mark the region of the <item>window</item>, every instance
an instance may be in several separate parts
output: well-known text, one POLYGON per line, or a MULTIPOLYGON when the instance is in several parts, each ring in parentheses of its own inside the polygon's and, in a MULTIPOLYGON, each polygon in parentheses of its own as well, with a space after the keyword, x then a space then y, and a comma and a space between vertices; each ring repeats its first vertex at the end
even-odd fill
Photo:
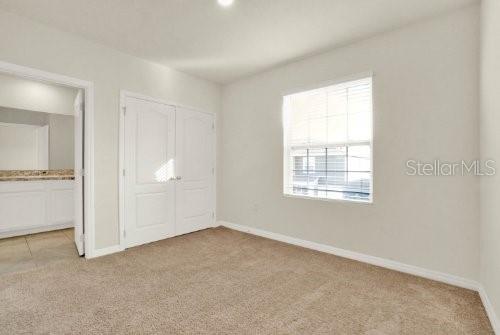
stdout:
POLYGON ((326 199, 339 199, 371 202, 372 198, 372 78, 368 77, 284 96, 283 102, 284 140, 284 194, 326 199))

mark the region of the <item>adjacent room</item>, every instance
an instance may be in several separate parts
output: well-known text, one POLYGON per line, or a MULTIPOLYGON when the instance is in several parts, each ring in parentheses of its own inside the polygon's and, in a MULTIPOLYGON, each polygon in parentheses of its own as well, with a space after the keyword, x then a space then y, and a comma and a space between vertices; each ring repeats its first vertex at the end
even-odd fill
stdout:
POLYGON ((0 0, 0 30, 3 36, 0 51, 0 334, 500 334, 500 179, 497 175, 500 159, 500 0, 143 0, 0 0))
POLYGON ((0 274, 12 273, 68 258, 76 258, 84 252, 75 249, 74 230, 76 218, 83 196, 81 188, 78 188, 79 178, 75 178, 74 168, 78 163, 76 156, 83 153, 78 148, 82 143, 81 132, 75 130, 78 125, 78 103, 81 93, 78 89, 33 80, 4 73, 0 75, 0 235, 3 246, 10 246, 4 250, 0 267, 0 274))

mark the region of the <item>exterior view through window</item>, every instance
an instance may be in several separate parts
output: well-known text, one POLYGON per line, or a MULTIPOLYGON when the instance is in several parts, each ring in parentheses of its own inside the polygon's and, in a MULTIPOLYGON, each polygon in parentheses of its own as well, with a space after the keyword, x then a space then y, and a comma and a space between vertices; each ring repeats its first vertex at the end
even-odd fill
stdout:
POLYGON ((372 78, 368 77, 284 96, 283 103, 284 143, 284 194, 326 199, 337 199, 372 202, 372 78))

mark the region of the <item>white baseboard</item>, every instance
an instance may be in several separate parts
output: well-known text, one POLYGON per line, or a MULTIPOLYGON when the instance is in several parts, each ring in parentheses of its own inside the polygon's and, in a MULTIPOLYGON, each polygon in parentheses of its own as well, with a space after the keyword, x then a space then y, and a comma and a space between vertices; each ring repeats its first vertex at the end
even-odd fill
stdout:
POLYGON ((97 249, 96 249, 89 255, 86 254, 86 258, 90 259, 107 255, 123 251, 125 250, 119 245, 115 245, 113 246, 103 248, 97 249))
POLYGON ((252 234, 287 243, 327 253, 346 258, 378 266, 401 272, 418 276, 477 291, 479 287, 479 283, 473 280, 444 273, 415 266, 406 264, 391 260, 373 256, 352 251, 310 241, 300 239, 251 227, 245 226, 219 220, 219 224, 228 228, 252 234))
POLYGON ((235 230, 251 234, 310 249, 327 253, 346 258, 378 266, 397 271, 429 279, 464 288, 477 291, 480 296, 495 333, 500 335, 500 325, 498 319, 485 290, 479 282, 465 278, 398 262, 382 258, 338 248, 331 246, 292 237, 255 228, 236 224, 225 221, 218 221, 219 225, 235 230))
POLYGON ((64 223, 46 226, 47 225, 41 226, 36 226, 28 227, 20 229, 11 229, 0 231, 0 238, 7 238, 11 237, 20 236, 45 232, 70 228, 74 227, 73 221, 64 223))
POLYGON ((483 286, 481 285, 478 290, 478 292, 481 298, 484 307, 488 316, 493 329, 495 333, 496 334, 500 334, 500 321, 497 315, 485 290, 483 286))

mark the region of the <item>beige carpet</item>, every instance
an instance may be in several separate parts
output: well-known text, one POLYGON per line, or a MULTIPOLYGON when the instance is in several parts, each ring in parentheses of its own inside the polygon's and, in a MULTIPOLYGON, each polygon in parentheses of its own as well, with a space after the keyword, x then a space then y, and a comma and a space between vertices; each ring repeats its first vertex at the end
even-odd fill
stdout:
POLYGON ((174 238, 88 261, 81 259, 64 260, 21 272, 0 275, 0 334, 273 334, 493 334, 477 293, 424 279, 222 228, 216 228, 174 238))

